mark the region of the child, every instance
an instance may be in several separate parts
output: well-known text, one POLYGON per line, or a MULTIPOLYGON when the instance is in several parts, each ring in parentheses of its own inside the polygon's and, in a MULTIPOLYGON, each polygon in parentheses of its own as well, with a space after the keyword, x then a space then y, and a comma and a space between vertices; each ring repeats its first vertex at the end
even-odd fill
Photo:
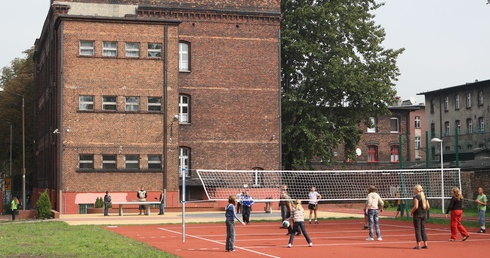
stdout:
POLYGON ((374 240, 373 235, 373 222, 376 229, 377 240, 380 241, 382 240, 380 233, 379 222, 379 217, 378 208, 379 206, 379 211, 383 212, 383 207, 384 203, 378 193, 376 193, 376 187, 372 185, 370 186, 369 187, 369 193, 367 197, 366 205, 365 206, 365 210, 367 210, 367 212, 369 223, 369 236, 366 240, 370 241, 374 240))
MULTIPOLYGON (((307 233, 305 229, 304 218, 304 210, 301 204, 301 200, 297 199, 296 198, 290 219, 293 219, 294 223, 294 228, 293 232, 299 232, 300 229, 309 245, 311 247, 313 246, 312 242, 307 233)), ((292 246, 295 234, 290 234, 289 242, 288 244, 288 248, 291 248, 292 246)))
POLYGON ((488 200, 484 192, 482 187, 479 187, 478 190, 478 195, 476 200, 474 201, 477 203, 478 215, 480 227, 480 230, 476 233, 485 233, 485 217, 486 207, 488 200))
POLYGON ((427 241, 428 241, 427 235, 425 229, 425 223, 427 211, 431 206, 426 198, 421 185, 415 185, 413 189, 415 196, 413 197, 414 205, 412 210, 410 214, 413 218, 413 221, 416 239, 417 244, 413 249, 428 249, 427 241), (422 241, 424 245, 421 246, 422 241))
POLYGON ((463 237, 462 241, 466 241, 468 239, 469 235, 465 228, 461 223, 463 211, 462 208, 463 197, 458 187, 453 187, 452 192, 452 197, 446 212, 446 218, 449 212, 451 212, 450 221, 451 237, 449 241, 457 241, 457 236, 458 230, 463 237))
POLYGON ((316 187, 312 185, 311 190, 309 193, 309 202, 308 209, 310 210, 309 217, 309 224, 311 224, 312 213, 314 213, 314 216, 315 224, 318 224, 317 217, 317 211, 318 203, 318 199, 321 199, 321 195, 317 192, 316 191, 316 187))
POLYGON ((226 241, 226 251, 233 252, 235 251, 234 247, 235 237, 235 228, 234 221, 235 219, 239 221, 242 225, 246 224, 237 217, 235 207, 235 202, 236 200, 234 196, 229 196, 228 203, 228 204, 225 209, 226 225, 226 234, 227 232, 226 241))
POLYGON ((400 200, 400 195, 401 196, 399 191, 396 192, 396 196, 397 200, 396 201, 397 205, 397 209, 395 217, 395 220, 401 212, 402 217, 403 215, 403 210, 405 207, 405 200, 401 199, 400 200))

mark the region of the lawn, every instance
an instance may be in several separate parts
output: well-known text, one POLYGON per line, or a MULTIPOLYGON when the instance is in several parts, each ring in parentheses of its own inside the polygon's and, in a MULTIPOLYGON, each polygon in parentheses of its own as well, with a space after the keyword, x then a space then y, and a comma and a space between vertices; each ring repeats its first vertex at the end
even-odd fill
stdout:
POLYGON ((0 252, 2 257, 9 257, 13 256, 20 257, 130 257, 177 257, 142 243, 108 231, 99 226, 70 226, 64 222, 46 221, 25 221, 27 222, 13 223, 9 222, 0 224, 0 252))

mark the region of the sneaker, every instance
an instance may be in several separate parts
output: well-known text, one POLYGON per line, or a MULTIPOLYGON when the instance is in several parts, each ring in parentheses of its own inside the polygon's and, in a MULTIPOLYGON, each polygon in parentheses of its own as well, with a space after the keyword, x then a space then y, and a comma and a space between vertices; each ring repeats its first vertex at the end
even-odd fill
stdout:
POLYGON ((309 220, 309 224, 313 223, 311 222, 313 221, 309 220))
POLYGON ((368 241, 373 241, 375 239, 371 237, 369 237, 365 239, 368 241))
POLYGON ((468 235, 464 237, 463 237, 462 241, 466 241, 469 237, 469 235, 468 235))
POLYGON ((416 246, 412 249, 420 250, 422 248, 420 246, 416 246))
POLYGON ((292 246, 292 244, 288 244, 288 246, 286 247, 291 248, 292 246))
POLYGON ((423 249, 428 249, 428 246, 426 245, 421 247, 423 249))
POLYGON ((315 224, 318 224, 318 221, 315 221, 315 224))
POLYGON ((456 240, 452 238, 451 238, 447 241, 452 242, 456 240))
POLYGON ((235 249, 231 249, 230 252, 235 252, 235 249))
POLYGON ((294 234, 297 236, 300 236, 302 234, 298 232, 299 233, 294 234))
POLYGON ((310 247, 314 246, 313 245, 310 241, 309 246, 310 247))
POLYGON ((476 233, 485 233, 485 229, 480 228, 480 230, 476 233))
POLYGON ((383 239, 380 237, 377 238, 378 241, 382 241, 383 239))
POLYGON ((364 225, 363 230, 369 229, 368 228, 368 226, 366 225, 364 225))

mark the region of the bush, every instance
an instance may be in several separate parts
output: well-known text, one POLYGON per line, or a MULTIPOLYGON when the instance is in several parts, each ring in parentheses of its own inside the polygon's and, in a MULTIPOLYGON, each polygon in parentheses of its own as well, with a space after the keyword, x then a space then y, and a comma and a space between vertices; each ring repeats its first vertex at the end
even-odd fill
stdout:
POLYGON ((38 216, 38 218, 43 219, 47 219, 51 218, 52 215, 51 210, 51 204, 49 196, 47 192, 47 190, 45 190, 40 196, 37 202, 36 201, 36 205, 38 216))
POLYGON ((94 205, 95 208, 102 208, 104 207, 104 203, 102 197, 97 197, 94 205))
POLYGON ((384 208, 390 208, 391 207, 389 201, 384 201, 384 208))

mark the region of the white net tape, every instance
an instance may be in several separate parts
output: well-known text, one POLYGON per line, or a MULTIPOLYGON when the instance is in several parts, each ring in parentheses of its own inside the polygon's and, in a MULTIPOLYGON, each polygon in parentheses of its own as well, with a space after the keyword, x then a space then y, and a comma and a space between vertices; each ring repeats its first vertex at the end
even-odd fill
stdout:
POLYGON ((350 170, 332 171, 271 171, 259 170, 255 171, 247 170, 196 170, 209 200, 227 200, 230 195, 236 195, 245 190, 257 201, 278 201, 281 187, 286 184, 290 198, 296 199, 307 200, 309 192, 312 186, 316 187, 317 192, 321 194, 321 201, 356 201, 365 200, 370 185, 376 186, 378 192, 384 200, 397 200, 396 193, 400 191, 400 198, 411 199, 413 195, 413 186, 421 184, 428 199, 451 198, 451 189, 456 186, 461 189, 460 168, 454 169, 444 169, 443 173, 438 169, 394 170, 384 170, 354 171, 350 170))

